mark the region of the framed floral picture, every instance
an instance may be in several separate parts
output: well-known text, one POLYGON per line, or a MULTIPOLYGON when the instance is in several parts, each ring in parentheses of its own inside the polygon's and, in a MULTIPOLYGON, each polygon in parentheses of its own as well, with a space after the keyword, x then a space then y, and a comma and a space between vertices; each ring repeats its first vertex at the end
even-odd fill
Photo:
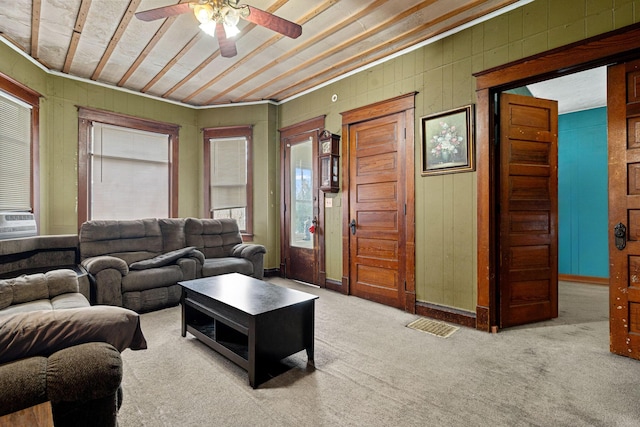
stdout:
POLYGON ((471 171, 475 170, 474 126, 474 104, 427 116, 421 118, 422 150, 422 176, 430 175, 471 171))

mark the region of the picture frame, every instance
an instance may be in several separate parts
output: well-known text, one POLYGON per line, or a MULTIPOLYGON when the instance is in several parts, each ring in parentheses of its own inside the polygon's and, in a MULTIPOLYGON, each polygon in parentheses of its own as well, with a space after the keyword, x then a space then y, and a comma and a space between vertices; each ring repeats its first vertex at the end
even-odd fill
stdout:
POLYGON ((422 163, 422 176, 475 171, 474 113, 474 103, 465 106, 426 116, 421 117, 422 163))

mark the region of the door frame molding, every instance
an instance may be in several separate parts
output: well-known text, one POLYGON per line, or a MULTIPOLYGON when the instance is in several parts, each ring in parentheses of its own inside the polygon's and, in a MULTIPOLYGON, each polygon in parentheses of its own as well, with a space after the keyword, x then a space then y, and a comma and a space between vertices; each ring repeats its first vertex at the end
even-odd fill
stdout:
POLYGON ((341 113, 342 117, 342 149, 341 153, 342 173, 342 183, 341 187, 342 197, 342 248, 343 260, 341 289, 336 289, 345 294, 350 294, 350 252, 349 248, 350 240, 349 233, 350 199, 349 195, 350 181, 350 154, 349 150, 350 128, 354 124, 398 113, 406 112, 406 126, 404 164, 407 179, 405 184, 406 222, 405 234, 406 244, 405 264, 406 274, 404 288, 405 300, 403 309, 414 314, 416 309, 415 280, 415 169, 414 161, 415 141, 414 137, 415 117, 415 97, 418 92, 411 92, 400 96, 361 107, 341 113))
MULTIPOLYGON (((285 261, 286 247, 288 247, 287 231, 285 221, 285 190, 286 186, 285 171, 285 164, 286 142, 289 138, 305 134, 316 133, 316 137, 324 128, 325 124, 326 114, 278 129, 280 133, 280 265, 279 269, 281 277, 286 277, 286 265, 285 261)), ((325 244, 324 233, 316 233, 317 239, 317 245, 314 245, 314 257, 317 261, 318 265, 318 273, 313 275, 319 283, 313 283, 322 287, 326 287, 325 244)), ((319 203, 319 198, 318 181, 316 178, 312 186, 313 193, 316 198, 314 205, 317 204, 318 212, 318 220, 320 224, 324 224, 324 203, 319 203)), ((317 152, 312 153, 313 159, 317 162, 317 152)))
POLYGON ((638 23, 545 52, 473 74, 476 79, 477 105, 476 110, 477 206, 477 290, 476 329, 491 332, 497 331, 499 307, 498 301, 499 291, 499 267, 497 263, 497 188, 497 147, 495 137, 495 95, 502 91, 596 67, 629 60, 640 56, 640 23, 638 23))

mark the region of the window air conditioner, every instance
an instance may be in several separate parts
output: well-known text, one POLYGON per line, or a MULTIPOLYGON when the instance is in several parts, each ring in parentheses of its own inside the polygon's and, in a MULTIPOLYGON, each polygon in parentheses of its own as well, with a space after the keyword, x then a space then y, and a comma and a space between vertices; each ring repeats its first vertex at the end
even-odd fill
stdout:
POLYGON ((0 240, 11 239, 15 238, 37 236, 37 227, 34 215, 32 213, 24 212, 0 212, 0 240))

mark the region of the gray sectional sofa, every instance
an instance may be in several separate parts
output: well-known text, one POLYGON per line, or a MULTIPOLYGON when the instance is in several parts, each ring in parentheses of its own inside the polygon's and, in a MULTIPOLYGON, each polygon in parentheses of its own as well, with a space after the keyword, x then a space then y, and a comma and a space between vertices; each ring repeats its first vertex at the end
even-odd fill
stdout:
POLYGON ((149 218, 138 220, 97 220, 85 222, 81 227, 78 238, 81 265, 88 272, 91 283, 92 303, 121 306, 139 312, 154 310, 178 304, 182 290, 177 282, 207 276, 236 272, 259 278, 263 278, 263 259, 266 249, 261 245, 243 243, 236 221, 231 219, 162 218, 158 219, 149 218))

